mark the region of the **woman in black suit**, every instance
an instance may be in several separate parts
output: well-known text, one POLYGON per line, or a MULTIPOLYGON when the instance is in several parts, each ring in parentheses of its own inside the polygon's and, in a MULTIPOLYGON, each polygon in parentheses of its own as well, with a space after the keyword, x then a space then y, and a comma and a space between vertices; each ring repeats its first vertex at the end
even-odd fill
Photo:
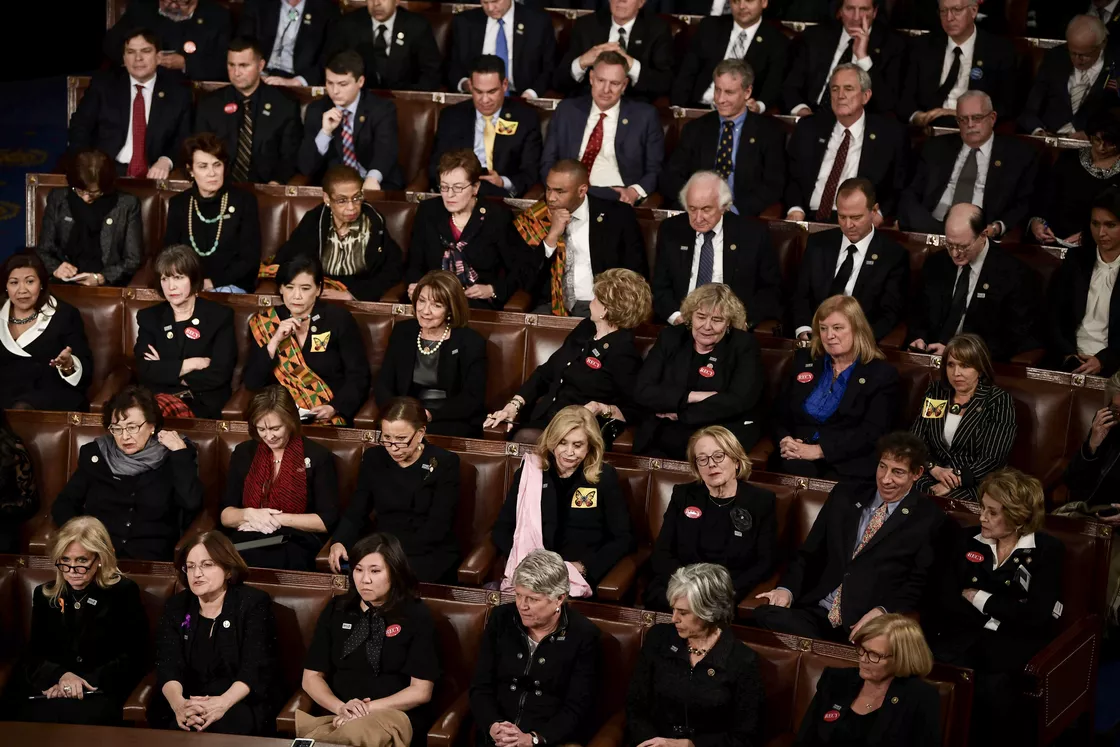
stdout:
POLYGON ((203 284, 203 268, 197 255, 188 245, 166 247, 156 258, 154 268, 160 283, 158 291, 166 302, 142 309, 137 314, 138 333, 133 353, 139 382, 154 393, 164 415, 170 417, 222 418, 222 408, 231 396, 231 382, 237 359, 237 347, 233 325, 233 309, 198 296, 203 284))
POLYGON ((721 426, 709 426, 696 432, 688 442, 687 457, 695 481, 675 486, 656 540, 651 560, 654 576, 646 591, 646 607, 668 610, 666 592, 670 577, 682 566, 700 562, 713 563, 726 567, 731 575, 736 603, 771 574, 777 558, 777 525, 775 515, 776 496, 770 491, 755 487, 746 482, 751 472, 751 462, 732 432, 721 426))
POLYGON ((780 448, 771 457, 771 466, 776 472, 826 479, 847 478, 867 480, 875 473, 875 443, 890 430, 898 402, 898 372, 886 362, 857 300, 849 296, 833 296, 823 301, 813 317, 813 337, 810 352, 801 351, 795 356, 790 377, 784 386, 776 407, 774 438, 780 448))
POLYGON ((88 409, 87 391, 93 376, 93 362, 82 319, 77 309, 55 297, 48 291, 48 273, 42 261, 36 254, 15 254, 7 260, 2 271, 7 297, 0 315, 0 409, 18 409, 84 411, 88 409))
POLYGON ((267 593, 243 584, 249 568, 222 532, 205 532, 192 538, 178 553, 177 562, 180 583, 186 588, 167 600, 158 630, 156 649, 156 686, 161 694, 153 697, 148 709, 148 722, 156 728, 243 735, 269 735, 275 731, 275 717, 283 696, 276 685, 281 681, 272 601, 267 593))
POLYGON ((462 286, 472 308, 500 309, 522 282, 522 267, 510 236, 512 217, 508 208, 498 201, 480 201, 478 197, 482 168, 475 153, 470 148, 447 151, 440 158, 438 166, 441 200, 428 199, 421 202, 416 213, 409 250, 409 260, 406 276, 408 297, 414 297, 414 286, 425 273, 440 269, 451 272, 462 286))
POLYGON ((225 141, 211 133, 198 133, 187 138, 183 145, 183 160, 194 183, 191 188, 171 198, 168 205, 163 246, 187 244, 201 257, 204 278, 203 289, 210 291, 244 293, 254 290, 260 261, 261 240, 257 201, 253 192, 227 185, 225 168, 229 161, 225 141))
POLYGON ((802 747, 941 747, 941 710, 938 689, 922 679, 932 670, 933 658, 918 622, 899 614, 883 614, 864 624, 852 639, 859 656, 859 667, 825 668, 817 684, 816 693, 802 720, 795 746, 802 747))
POLYGON ((78 517, 65 524, 53 537, 50 557, 56 568, 54 580, 37 586, 32 594, 30 641, 7 684, 3 710, 5 719, 36 722, 113 725, 121 724, 123 704, 146 670, 148 626, 138 585, 121 574, 108 532, 102 523, 93 517, 78 517))
POLYGON ((921 492, 976 502, 978 485, 987 474, 1006 465, 1016 434, 1016 420, 1013 400, 1007 392, 994 384, 994 372, 987 346, 978 335, 968 333, 954 336, 946 346, 942 358, 942 376, 928 386, 919 416, 910 430, 926 443, 931 459, 916 486, 921 492))
POLYGON ((637 380, 635 398, 638 404, 651 415, 642 422, 634 439, 634 452, 682 460, 692 432, 708 425, 721 425, 732 432, 744 450, 750 450, 761 436, 761 423, 756 412, 766 379, 759 347, 752 333, 748 332, 745 307, 727 285, 710 283, 693 290, 681 303, 680 311, 684 324, 665 327, 647 356, 637 380))
POLYGON ((374 397, 379 404, 401 396, 413 397, 421 401, 428 415, 428 432, 435 435, 481 438, 482 424, 486 414, 485 403, 487 370, 486 341, 468 325, 470 314, 466 296, 453 274, 436 269, 424 275, 410 290, 416 318, 402 321, 393 326, 383 363, 374 387, 374 397))
POLYGON ((362 337, 354 320, 346 309, 333 305, 317 303, 323 286, 323 270, 317 259, 300 255, 280 268, 277 279, 284 305, 265 309, 250 319, 250 333, 256 346, 250 349, 243 376, 246 389, 259 389, 279 381, 292 395, 299 408, 301 419, 343 426, 351 421, 369 395, 370 369, 362 337))

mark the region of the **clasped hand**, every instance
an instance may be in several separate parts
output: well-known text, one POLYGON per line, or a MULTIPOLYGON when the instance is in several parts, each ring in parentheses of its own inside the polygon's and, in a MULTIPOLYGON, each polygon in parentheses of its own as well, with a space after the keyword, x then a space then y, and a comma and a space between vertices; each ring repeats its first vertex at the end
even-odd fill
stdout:
POLYGON ((60 679, 58 683, 42 692, 48 699, 63 698, 71 698, 83 700, 85 692, 98 690, 83 678, 71 672, 66 672, 60 679))
POLYGON ((242 522, 238 527, 238 531, 254 531, 270 535, 283 525, 278 517, 284 512, 273 508, 247 508, 243 510, 242 522))
POLYGON ((217 721, 224 717, 230 706, 221 696, 193 696, 183 699, 177 706, 173 708, 177 725, 183 730, 188 731, 194 730, 201 732, 217 721))
POLYGON ((338 711, 332 725, 337 728, 350 721, 363 717, 376 710, 372 706, 372 701, 370 698, 360 699, 355 698, 348 701, 343 704, 338 711))
POLYGON ((823 458, 823 451, 819 445, 809 444, 805 444, 801 439, 797 439, 787 436, 781 440, 779 445, 781 458, 789 460, 804 460, 809 461, 818 460, 823 458))
POLYGON ((532 737, 510 722, 506 721, 500 721, 491 725, 489 732, 491 738, 497 747, 532 747, 532 737))

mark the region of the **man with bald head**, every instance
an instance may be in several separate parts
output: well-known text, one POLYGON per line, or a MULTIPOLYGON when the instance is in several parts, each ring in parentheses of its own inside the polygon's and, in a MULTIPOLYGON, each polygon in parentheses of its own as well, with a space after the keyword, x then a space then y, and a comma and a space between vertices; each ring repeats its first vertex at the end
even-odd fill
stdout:
POLYGON ((945 345, 957 333, 974 333, 984 338, 995 361, 1007 361, 1016 354, 1037 347, 1034 310, 1040 289, 1040 280, 1032 270, 983 235, 988 224, 981 207, 960 202, 950 208, 946 217, 944 251, 933 252, 922 266, 921 291, 917 294, 908 331, 909 346, 914 350, 939 355, 944 353, 945 345))
POLYGON ((1078 15, 1071 20, 1066 30, 1066 44, 1048 50, 1036 76, 1029 96, 1017 123, 1022 132, 1043 135, 1057 135, 1087 140, 1084 130, 1092 112, 1099 108, 1106 94, 1104 88, 1111 67, 1115 60, 1115 54, 1108 46, 1108 33, 1103 22, 1095 16, 1078 15))
POLYGON ((696 171, 682 188, 679 197, 686 213, 662 220, 658 230, 657 251, 652 287, 655 314, 659 320, 674 324, 684 323, 679 312, 680 302, 696 287, 712 282, 729 285, 746 307, 751 328, 763 320, 781 320, 781 279, 776 251, 763 224, 730 212, 732 193, 726 180, 716 171, 696 171))

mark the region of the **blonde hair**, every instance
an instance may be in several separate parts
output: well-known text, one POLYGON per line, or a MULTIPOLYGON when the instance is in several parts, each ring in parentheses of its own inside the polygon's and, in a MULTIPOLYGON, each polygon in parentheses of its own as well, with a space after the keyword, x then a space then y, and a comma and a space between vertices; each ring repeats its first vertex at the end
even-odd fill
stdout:
POLYGON ((866 364, 873 360, 886 358, 876 341, 870 325, 859 303, 854 297, 843 295, 834 295, 824 300, 817 309, 812 320, 813 336, 811 346, 811 354, 814 359, 824 356, 825 352, 820 327, 823 320, 834 313, 839 313, 846 318, 852 328, 854 352, 861 362, 866 364))
POLYGON ((1006 467, 989 474, 980 484, 979 493, 981 499, 986 496, 1000 504, 1007 520, 1014 525, 1021 536, 1033 533, 1042 528, 1045 518, 1044 492, 1040 481, 1014 468, 1006 467))
POLYGON ((723 426, 715 425, 702 428, 693 433, 689 440, 687 447, 687 455, 690 473, 699 481, 703 480, 695 464, 695 447, 698 441, 706 436, 712 438, 727 457, 737 461, 739 465, 736 474, 736 480, 747 480, 751 474, 752 464, 744 449, 733 433, 723 426))
POLYGON ((883 614, 865 623, 854 636, 853 643, 860 647, 865 641, 884 635, 889 642, 893 676, 902 677, 916 676, 926 677, 933 668, 933 656, 919 624, 911 618, 898 614, 883 614))
POLYGON ((540 436, 535 452, 543 465, 555 466, 553 453, 565 436, 574 428, 583 428, 587 434, 588 450, 582 466, 584 476, 590 484, 598 484, 602 468, 605 445, 597 422, 588 409, 579 405, 569 405, 557 412, 540 436))
POLYGON ((709 283, 697 287, 683 299, 680 305, 679 312, 685 324, 691 326, 693 314, 698 310, 705 309, 712 311, 719 309, 727 319, 729 326, 745 331, 748 327, 747 314, 744 305, 728 285, 721 283, 709 283))
MULTIPOLYGON (((91 516, 78 516, 65 523, 55 535, 50 553, 52 564, 57 564, 70 545, 75 542, 94 555, 99 566, 93 580, 102 588, 113 586, 121 580, 122 574, 118 566, 116 554, 107 529, 101 521, 91 516)), ((57 606, 59 597, 66 585, 63 572, 55 567, 55 578, 44 587, 44 593, 50 601, 50 606, 57 606)))
POLYGON ((646 279, 635 271, 623 268, 611 268, 597 275, 594 280, 593 291, 594 295, 605 308, 606 321, 621 329, 631 329, 646 321, 652 313, 652 292, 646 279))

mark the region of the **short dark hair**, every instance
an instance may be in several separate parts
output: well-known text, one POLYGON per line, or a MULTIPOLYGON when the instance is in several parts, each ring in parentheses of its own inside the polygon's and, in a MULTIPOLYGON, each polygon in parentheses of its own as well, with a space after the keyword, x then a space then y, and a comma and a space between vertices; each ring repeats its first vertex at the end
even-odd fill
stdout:
POLYGON ((505 62, 501 58, 496 55, 488 54, 482 54, 475 58, 470 70, 471 75, 476 74, 498 74, 501 80, 506 80, 507 74, 505 62))
POLYGON ((297 276, 303 273, 311 274, 316 285, 322 287, 324 276, 323 268, 319 259, 305 254, 299 254, 279 267, 276 280, 279 286, 290 284, 297 276))
POLYGON ((420 401, 412 397, 395 397, 389 401, 381 412, 378 424, 388 421, 401 421, 407 423, 415 429, 426 428, 428 424, 425 408, 420 401))
POLYGON ((551 166, 549 173, 553 172, 567 174, 575 177, 580 180, 581 185, 589 183, 589 173, 587 168, 580 160, 572 158, 568 158, 559 160, 551 166))
POLYGON ((258 59, 263 59, 264 55, 259 41, 254 37, 246 35, 241 35, 233 38, 229 44, 228 51, 233 52, 241 52, 249 50, 253 51, 255 55, 258 59))
POLYGON ((157 433, 163 426, 163 415, 151 391, 144 387, 137 385, 128 385, 118 391, 105 401, 102 416, 103 427, 107 430, 114 421, 114 417, 121 419, 126 411, 134 407, 140 409, 147 423, 151 423, 157 433))
POLYGON ((972 333, 964 333, 953 336, 945 346, 942 356, 942 379, 946 384, 950 383, 948 377, 948 369, 950 356, 956 359, 960 364, 975 369, 978 373, 982 381, 989 383, 994 382, 995 374, 989 349, 982 337, 972 333))
POLYGON ((143 27, 139 27, 128 30, 121 43, 122 52, 130 41, 137 37, 142 37, 145 41, 154 46, 158 52, 160 48, 160 41, 158 36, 153 30, 143 27))
POLYGON ((618 52, 609 50, 601 53, 594 60, 591 67, 592 69, 596 68, 599 64, 616 65, 623 67, 624 71, 629 72, 629 64, 624 56, 618 52))
POLYGON ((438 162, 437 173, 441 175, 459 168, 466 172, 470 185, 479 182, 483 169, 473 149, 463 148, 449 150, 441 155, 438 162))
POLYGON ((430 299, 444 306, 445 310, 445 323, 452 328, 459 328, 468 326, 470 316, 469 303, 461 283, 456 275, 446 270, 431 270, 418 280, 410 299, 414 308, 417 304, 422 290, 428 287, 430 299))
POLYGON ((1093 199, 1091 203, 1090 216, 1087 216, 1087 220, 1091 218, 1091 209, 1102 209, 1109 212, 1118 219, 1120 219, 1120 188, 1114 186, 1103 190, 1093 199))
POLYGON ((364 181, 358 171, 351 167, 344 164, 335 164, 327 169, 321 182, 321 187, 323 192, 328 195, 332 194, 337 185, 345 183, 354 183, 360 185, 364 185, 364 181))
MULTIPOLYGON (((185 275, 190 281, 192 293, 196 294, 202 291, 204 284, 204 274, 200 258, 196 252, 189 246, 182 244, 177 244, 165 248, 157 256, 154 262, 154 271, 158 280, 163 277, 178 274, 185 275)), ((160 296, 165 298, 161 283, 156 285, 156 289, 160 296)))
POLYGON ((50 274, 41 258, 34 250, 30 248, 23 252, 12 255, 3 265, 3 281, 6 294, 8 280, 15 269, 30 268, 36 273, 40 284, 39 295, 34 305, 36 311, 40 311, 52 296, 49 290, 50 274))
POLYGON ((883 436, 877 441, 876 450, 878 458, 890 456, 907 462, 911 474, 926 465, 929 460, 929 454, 925 442, 917 436, 907 431, 894 431, 883 436))
POLYGON ((299 438, 301 434, 301 422, 297 406, 291 394, 285 387, 278 384, 273 384, 262 389, 253 396, 249 404, 246 415, 251 438, 256 441, 261 441, 257 428, 257 421, 269 414, 275 414, 280 420, 282 424, 288 428, 291 438, 299 438))
POLYGON ((187 558, 191 550, 200 545, 204 546, 211 558, 228 576, 227 585, 241 584, 247 576, 249 570, 245 561, 239 554, 231 540, 221 531, 213 530, 194 535, 187 540, 176 555, 176 572, 182 585, 189 590, 190 584, 185 569, 187 558))
POLYGON ((868 209, 871 209, 877 202, 877 198, 874 185, 869 179, 862 177, 854 177, 846 180, 840 184, 837 192, 838 196, 846 196, 856 191, 862 192, 866 198, 868 209))
POLYGON ((740 79, 742 88, 744 90, 752 86, 755 79, 755 74, 752 67, 743 59, 730 58, 721 61, 715 67, 712 75, 713 81, 717 78, 723 75, 731 75, 740 79))
MULTIPOLYGON (((387 614, 409 599, 419 598, 419 592, 417 580, 400 543, 395 536, 387 533, 377 532, 358 541, 348 553, 352 570, 363 558, 375 553, 382 554, 389 575, 390 589, 381 612, 387 614)), ((357 587, 353 581, 353 569, 351 573, 350 599, 355 601, 358 597, 357 587)))
POLYGON ((183 164, 188 167, 193 166, 193 156, 196 151, 201 151, 217 158, 224 164, 229 164, 228 151, 225 140, 210 132, 201 132, 188 137, 183 141, 182 152, 183 164))
POLYGON ((353 76, 355 81, 364 75, 364 61, 362 57, 358 52, 349 49, 338 53, 329 60, 325 69, 337 75, 344 75, 349 74, 353 76))
POLYGON ((1096 135, 1113 146, 1120 146, 1120 107, 1114 107, 1096 109, 1089 117, 1085 129, 1085 133, 1090 136, 1096 135))
POLYGON ((67 183, 70 187, 86 191, 95 186, 99 188, 103 195, 112 193, 116 186, 116 174, 114 162, 108 155, 101 151, 91 148, 79 150, 67 165, 66 174, 67 183))

